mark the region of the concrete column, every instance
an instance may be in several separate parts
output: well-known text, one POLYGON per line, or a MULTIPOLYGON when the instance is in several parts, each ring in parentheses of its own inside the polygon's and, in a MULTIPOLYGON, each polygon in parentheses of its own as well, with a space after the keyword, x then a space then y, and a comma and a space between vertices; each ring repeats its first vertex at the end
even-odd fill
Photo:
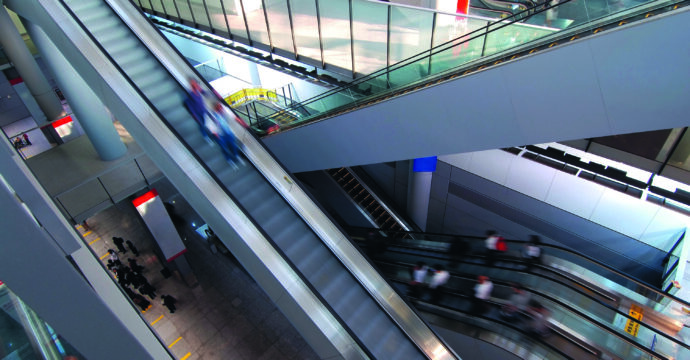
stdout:
POLYGON ((39 127, 49 121, 57 119, 63 116, 63 110, 61 102, 56 95, 33 57, 27 47, 5 8, 0 1, 0 42, 6 54, 22 78, 22 79, 41 111, 40 113, 35 113, 35 108, 30 100, 27 104, 26 98, 22 97, 39 127))
POLYGON ((127 150, 115 128, 109 111, 80 75, 60 52, 41 28, 23 19, 24 24, 34 42, 44 56, 46 63, 51 70, 63 93, 83 129, 102 160, 107 161, 116 159, 126 154, 127 150))
POLYGON ((253 62, 249 61, 246 61, 249 71, 249 72, 251 79, 252 85, 255 87, 261 87, 261 80, 257 64, 253 62))
POLYGON ((431 185, 432 175, 436 168, 437 157, 414 159, 408 190, 408 199, 407 208, 408 214, 419 228, 423 231, 426 231, 431 185))

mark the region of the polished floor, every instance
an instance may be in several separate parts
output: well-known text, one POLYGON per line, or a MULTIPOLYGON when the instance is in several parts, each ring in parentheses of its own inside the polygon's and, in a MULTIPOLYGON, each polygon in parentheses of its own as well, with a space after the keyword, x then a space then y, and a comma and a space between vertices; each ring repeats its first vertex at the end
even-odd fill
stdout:
POLYGON ((281 312, 276 308, 263 291, 231 256, 213 251, 205 239, 194 230, 204 224, 183 199, 174 193, 174 189, 164 183, 156 187, 164 201, 174 202, 175 212, 180 220, 178 228, 188 250, 184 256, 190 266, 196 281, 189 281, 177 271, 166 279, 160 271, 164 265, 155 254, 155 242, 130 201, 124 201, 103 211, 87 220, 87 227, 79 225, 78 230, 94 252, 106 265, 108 248, 117 249, 111 240, 114 235, 132 241, 141 253, 137 258, 129 251, 118 256, 125 263, 130 256, 146 268, 143 274, 156 289, 157 297, 151 301, 152 307, 141 314, 176 359, 240 359, 244 360, 265 359, 314 359, 319 358, 281 312), (177 299, 176 312, 171 314, 160 302, 161 294, 169 294, 177 299))

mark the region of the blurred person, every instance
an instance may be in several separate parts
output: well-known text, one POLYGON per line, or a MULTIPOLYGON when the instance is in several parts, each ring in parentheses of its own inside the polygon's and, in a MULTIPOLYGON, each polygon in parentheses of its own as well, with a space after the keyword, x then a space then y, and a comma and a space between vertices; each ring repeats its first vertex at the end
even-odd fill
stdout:
POLYGON ((126 243, 127 247, 131 250, 136 257, 140 256, 139 255, 139 252, 135 245, 129 240, 127 240, 126 243))
POLYGON ((521 284, 517 283, 512 285, 512 293, 510 296, 507 304, 503 306, 500 313, 501 317, 507 320, 514 320, 518 319, 521 312, 525 312, 529 303, 531 297, 530 293, 525 290, 521 284))
POLYGON ((211 116, 206 103, 207 92, 200 86, 196 79, 190 78, 189 83, 188 95, 184 102, 185 105, 199 126, 203 136, 207 141, 211 143, 210 136, 205 125, 206 118, 211 116))
POLYGON ((134 293, 133 294, 132 301, 138 306, 139 306, 142 311, 143 312, 147 310, 152 306, 150 302, 144 297, 141 295, 134 293))
POLYGON ((27 133, 25 133, 21 136, 23 136, 24 142, 27 146, 32 145, 32 144, 27 133))
POLYGON ((486 264, 490 266, 494 263, 499 251, 498 250, 498 245, 502 238, 502 237, 498 235, 496 231, 492 230, 488 230, 486 233, 485 245, 486 251, 486 264))
POLYGON ((470 245, 460 236, 453 237, 453 239, 449 248, 449 254, 451 258, 451 268, 457 268, 459 264, 459 260, 463 257, 468 253, 470 249, 470 245))
POLYGON ((174 313, 176 311, 176 307, 175 305, 177 300, 173 297, 170 295, 162 295, 161 298, 161 302, 163 306, 167 307, 170 312, 170 313, 174 313))
POLYGON ((541 262, 542 251, 539 245, 541 241, 540 237, 536 235, 531 235, 530 239, 524 247, 523 252, 523 256, 526 262, 526 270, 530 270, 535 264, 540 264, 541 262))
POLYGON ((431 292, 431 302, 438 303, 442 299, 443 289, 448 281, 450 277, 449 273, 442 265, 436 264, 432 270, 431 268, 432 274, 429 283, 428 287, 431 292))
POLYGON ((488 276, 479 275, 477 280, 478 280, 477 284, 474 287, 474 294, 473 298, 471 311, 472 313, 481 314, 485 313, 489 308, 488 300, 490 299, 493 288, 493 284, 490 280, 488 276))
POLYGON ((425 286, 429 268, 425 263, 420 261, 411 269, 412 280, 410 281, 409 296, 416 298, 420 298, 422 294, 422 290, 425 286))
POLYGON ((550 334, 549 321, 550 315, 550 311, 547 309, 540 303, 535 300, 530 300, 528 307, 529 313, 532 318, 529 324, 528 332, 532 335, 539 337, 545 337, 550 334))
POLYGON ((144 267, 138 264, 136 260, 132 258, 128 258, 128 264, 132 271, 139 273, 143 272, 144 268, 144 267))
POLYGON ((121 264, 121 262, 118 256, 113 249, 108 249, 109 256, 110 260, 112 260, 115 265, 119 267, 121 264))
POLYGON ((147 282, 141 286, 138 290, 142 295, 144 295, 148 296, 152 300, 156 298, 156 293, 155 295, 156 288, 147 282))
POLYGON ((213 108, 212 116, 206 118, 205 126, 208 131, 214 138, 221 148, 226 159, 230 163, 237 166, 237 163, 243 164, 243 160, 239 156, 239 151, 234 133, 233 132, 228 123, 230 119, 235 117, 234 114, 230 113, 220 102, 216 101, 213 108))
POLYGON ((122 253, 126 253, 127 251, 127 250, 124 246, 124 239, 120 237, 112 237, 113 242, 116 246, 118 248, 118 252, 122 253))

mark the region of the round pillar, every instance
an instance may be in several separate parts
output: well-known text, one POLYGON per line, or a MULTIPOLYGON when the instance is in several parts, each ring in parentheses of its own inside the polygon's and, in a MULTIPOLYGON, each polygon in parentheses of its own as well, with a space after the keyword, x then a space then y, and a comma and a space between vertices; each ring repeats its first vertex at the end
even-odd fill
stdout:
POLYGON ((63 110, 61 102, 56 95, 31 54, 5 8, 0 1, 0 39, 0 43, 4 49, 6 54, 22 78, 46 119, 38 118, 34 115, 37 125, 41 126, 47 121, 55 120, 63 116, 63 110))
POLYGON ((41 52, 48 66, 51 70, 65 97, 89 139, 102 160, 107 161, 116 159, 124 155, 128 151, 115 128, 109 111, 80 75, 61 53, 41 28, 23 18, 23 23, 37 47, 41 52))

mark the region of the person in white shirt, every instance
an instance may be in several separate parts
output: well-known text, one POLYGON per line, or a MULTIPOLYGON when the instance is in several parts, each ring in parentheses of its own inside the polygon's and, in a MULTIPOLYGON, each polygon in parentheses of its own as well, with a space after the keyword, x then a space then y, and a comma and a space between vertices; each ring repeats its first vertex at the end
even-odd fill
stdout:
POLYGON ((409 296, 413 298, 420 298, 422 293, 422 289, 426 283, 426 279, 428 272, 428 267, 425 263, 420 261, 413 267, 412 272, 412 279, 410 282, 409 292, 409 296))
POLYGON ((489 305, 487 301, 490 299, 493 288, 493 284, 487 276, 478 276, 478 283, 474 287, 474 295, 472 307, 472 313, 483 313, 487 311, 489 305))
POLYGON ((448 281, 450 277, 449 273, 443 266, 439 265, 435 265, 433 270, 432 268, 433 273, 429 283, 429 288, 431 291, 431 302, 437 303, 441 300, 443 288, 448 281))
POLYGON ((418 262, 416 266, 413 269, 413 282, 420 283, 425 283, 426 277, 428 273, 428 266, 426 266, 424 262, 418 262))
POLYGON ((523 256, 526 262, 526 270, 530 270, 535 264, 541 263, 541 257, 542 253, 539 245, 541 241, 538 235, 531 235, 529 242, 525 246, 523 253, 523 256))
POLYGON ((486 232, 487 238, 485 239, 486 255, 486 265, 492 266, 499 252, 499 250, 497 247, 498 242, 503 238, 499 235, 498 235, 496 231, 490 230, 486 232))

